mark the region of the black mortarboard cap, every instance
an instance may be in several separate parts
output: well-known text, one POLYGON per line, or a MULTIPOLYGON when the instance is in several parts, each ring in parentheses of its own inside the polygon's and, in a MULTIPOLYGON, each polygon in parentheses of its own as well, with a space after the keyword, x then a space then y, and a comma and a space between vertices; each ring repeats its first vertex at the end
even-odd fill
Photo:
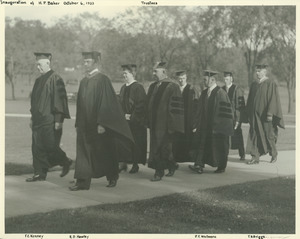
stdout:
POLYGON ((204 70, 204 76, 209 76, 210 77, 215 75, 219 73, 218 72, 209 70, 204 70))
POLYGON ((101 58, 101 53, 96 51, 91 51, 89 52, 82 52, 82 55, 84 59, 89 59, 100 60, 101 58))
POLYGON ((154 69, 161 68, 165 69, 166 68, 166 64, 168 63, 165 62, 157 62, 154 67, 154 69))
POLYGON ((184 70, 180 70, 182 71, 176 71, 175 74, 177 77, 180 76, 187 74, 186 73, 186 71, 184 70))
POLYGON ((47 59, 51 60, 52 56, 52 54, 50 53, 36 52, 33 54, 36 56, 36 60, 43 59, 47 59))
POLYGON ((136 70, 137 67, 136 64, 124 64, 120 66, 123 68, 121 69, 125 70, 129 70, 131 72, 137 71, 136 70))
POLYGON ((259 69, 264 69, 268 67, 268 65, 263 63, 258 63, 260 64, 256 64, 256 68, 259 69))
POLYGON ((229 76, 233 76, 233 73, 229 71, 224 71, 224 77, 229 76))

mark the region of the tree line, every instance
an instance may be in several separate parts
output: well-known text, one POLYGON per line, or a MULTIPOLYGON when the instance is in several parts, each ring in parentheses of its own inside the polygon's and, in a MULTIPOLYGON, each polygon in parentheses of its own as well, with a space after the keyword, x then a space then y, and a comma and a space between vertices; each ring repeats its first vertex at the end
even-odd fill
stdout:
POLYGON ((121 70, 120 65, 126 63, 134 63, 138 65, 137 79, 144 84, 148 84, 152 79, 152 67, 158 61, 168 61, 168 68, 171 78, 176 70, 187 70, 191 84, 202 88, 202 70, 209 69, 221 71, 226 70, 233 71, 236 83, 247 89, 255 77, 255 64, 263 61, 270 65, 270 75, 280 84, 286 85, 289 97, 288 113, 292 111, 295 100, 295 84, 296 6, 196 6, 190 7, 178 6, 152 7, 130 7, 120 15, 111 19, 105 18, 96 13, 85 12, 74 17, 67 15, 59 19, 50 27, 40 20, 26 20, 6 17, 5 22, 5 81, 11 84, 13 93, 14 82, 18 80, 27 81, 33 80, 36 73, 33 51, 48 51, 53 53, 53 68, 63 75, 65 80, 81 79, 81 51, 96 50, 101 52, 103 60, 101 64, 103 71, 114 81, 121 81, 121 70), (73 73, 68 73, 65 69, 73 69, 73 73))

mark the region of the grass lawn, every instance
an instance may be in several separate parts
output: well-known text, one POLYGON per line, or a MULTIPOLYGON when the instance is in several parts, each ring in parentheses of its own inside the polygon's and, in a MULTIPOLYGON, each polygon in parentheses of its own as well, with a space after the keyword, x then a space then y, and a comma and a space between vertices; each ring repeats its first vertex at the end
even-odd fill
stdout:
POLYGON ((222 234, 295 234, 295 177, 284 177, 215 188, 199 191, 176 194, 144 200, 126 203, 101 205, 69 210, 61 210, 5 219, 5 233, 177 233, 188 233, 197 234, 201 233, 222 234))
POLYGON ((33 169, 32 165, 26 164, 7 163, 6 163, 5 164, 5 175, 16 175, 29 174, 33 174, 33 169))

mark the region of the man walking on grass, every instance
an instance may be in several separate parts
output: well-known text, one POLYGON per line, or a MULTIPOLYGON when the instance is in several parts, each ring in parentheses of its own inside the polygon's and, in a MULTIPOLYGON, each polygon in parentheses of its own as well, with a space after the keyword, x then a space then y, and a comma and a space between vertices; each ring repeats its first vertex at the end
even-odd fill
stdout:
POLYGON ((277 154, 276 143, 278 135, 278 127, 284 128, 284 124, 278 89, 276 83, 271 79, 267 77, 267 64, 257 64, 256 69, 257 81, 254 81, 251 85, 247 102, 247 108, 248 118, 250 125, 246 150, 246 153, 251 154, 252 158, 247 164, 259 164, 259 157, 268 153, 271 157, 270 163, 275 163, 277 160, 277 154))
POLYGON ((233 135, 233 116, 231 104, 228 96, 226 92, 216 84, 216 78, 217 72, 206 70, 204 73, 204 84, 207 88, 202 91, 199 101, 198 111, 195 120, 194 133, 196 134, 194 138, 195 142, 194 144, 199 146, 194 152, 195 164, 188 167, 193 171, 199 174, 203 172, 204 165, 207 164, 213 167, 217 167, 217 170, 213 171, 216 173, 224 173, 227 166, 229 147, 229 136, 233 135))
POLYGON ((72 161, 67 157, 65 153, 60 147, 60 142, 62 135, 63 122, 65 118, 70 118, 66 92, 64 83, 61 77, 51 69, 50 64, 52 57, 52 53, 35 53, 37 66, 41 76, 36 79, 31 96, 31 117, 30 126, 32 130, 32 150, 34 174, 32 177, 26 179, 27 182, 44 181, 47 176, 48 169, 57 165, 63 166, 61 177, 65 176, 69 171, 72 161))
POLYGON ((191 159, 190 151, 192 147, 193 129, 193 125, 195 114, 197 110, 199 95, 195 88, 191 84, 187 83, 187 72, 182 70, 175 73, 181 92, 183 100, 184 116, 184 133, 179 132, 175 133, 175 137, 173 145, 173 151, 174 157, 176 162, 192 162, 192 157, 191 159))
POLYGON ((180 89, 178 85, 169 79, 167 75, 166 64, 165 62, 158 62, 153 69, 153 77, 156 81, 150 85, 147 96, 148 100, 148 124, 150 131, 150 151, 148 165, 149 167, 155 170, 154 177, 150 180, 153 182, 160 181, 164 175, 165 168, 169 170, 166 176, 173 176, 175 171, 179 167, 174 160, 172 146, 173 148, 174 133, 179 132, 184 133, 184 115, 183 102, 180 89))
POLYGON ((228 71, 224 73, 224 77, 225 85, 223 88, 227 93, 229 97, 232 107, 234 119, 233 122, 234 131, 234 135, 230 137, 231 145, 231 149, 238 149, 239 154, 240 158, 241 161, 245 160, 245 153, 243 135, 241 126, 245 111, 245 106, 244 93, 242 89, 237 85, 233 83, 233 73, 228 71))
POLYGON ((121 143, 119 143, 120 151, 120 157, 119 161, 124 161, 120 164, 119 171, 127 170, 127 162, 132 163, 132 167, 129 173, 136 173, 140 170, 138 164, 146 164, 147 150, 147 139, 146 116, 146 93, 144 89, 143 85, 136 81, 136 76, 137 66, 134 64, 127 64, 121 66, 123 71, 123 76, 125 83, 121 88, 119 96, 120 102, 130 129, 134 138, 135 143, 133 144, 131 149, 123 150, 121 143))
POLYGON ((101 56, 100 52, 93 51, 82 53, 84 66, 86 75, 80 83, 77 100, 77 104, 76 121, 75 125, 77 132, 77 142, 75 172, 76 184, 68 188, 72 191, 85 190, 90 189, 91 179, 106 176, 108 183, 107 187, 116 187, 119 176, 118 156, 116 145, 116 140, 121 140, 125 143, 131 144, 134 141, 127 122, 110 80, 107 76, 101 73, 99 69, 101 61, 101 56))

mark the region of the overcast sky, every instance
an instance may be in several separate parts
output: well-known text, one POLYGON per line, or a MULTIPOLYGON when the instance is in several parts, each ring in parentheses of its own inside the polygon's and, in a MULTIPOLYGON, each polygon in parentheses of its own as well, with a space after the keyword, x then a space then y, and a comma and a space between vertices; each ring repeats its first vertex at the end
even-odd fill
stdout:
POLYGON ((94 12, 98 12, 100 17, 112 18, 118 14, 125 11, 128 6, 107 6, 85 7, 78 7, 66 6, 68 7, 61 6, 57 7, 53 6, 35 6, 33 7, 29 6, 25 6, 21 7, 18 6, 14 7, 5 7, 5 16, 12 18, 19 17, 25 20, 40 20, 50 26, 56 22, 54 21, 65 15, 72 15, 74 16, 80 13, 88 11, 92 13, 94 12))

